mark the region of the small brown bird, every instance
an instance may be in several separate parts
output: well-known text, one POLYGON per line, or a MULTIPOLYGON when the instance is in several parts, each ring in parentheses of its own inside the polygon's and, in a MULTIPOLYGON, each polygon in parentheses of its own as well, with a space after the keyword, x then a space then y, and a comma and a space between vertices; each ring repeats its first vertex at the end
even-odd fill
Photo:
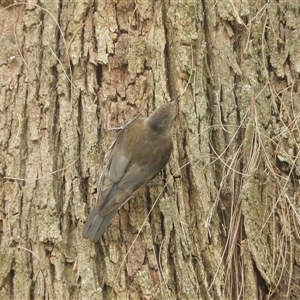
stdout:
POLYGON ((97 202, 88 217, 83 230, 83 237, 89 239, 93 242, 97 242, 101 237, 119 208, 129 200, 131 196, 150 181, 164 168, 168 161, 172 150, 172 141, 171 130, 173 121, 177 114, 177 103, 180 96, 173 101, 158 108, 145 119, 139 117, 135 118, 132 122, 120 131, 108 157, 104 167, 101 173, 97 189, 97 202))

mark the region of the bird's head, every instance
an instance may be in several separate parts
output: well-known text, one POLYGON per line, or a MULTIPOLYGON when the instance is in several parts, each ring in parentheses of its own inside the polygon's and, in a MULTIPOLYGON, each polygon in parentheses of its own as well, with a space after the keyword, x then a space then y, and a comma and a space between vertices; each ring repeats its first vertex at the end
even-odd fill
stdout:
POLYGON ((171 102, 161 106, 151 113, 145 121, 153 130, 158 132, 159 133, 163 134, 170 131, 172 126, 173 122, 177 115, 178 108, 177 104, 180 97, 179 95, 178 97, 171 102))

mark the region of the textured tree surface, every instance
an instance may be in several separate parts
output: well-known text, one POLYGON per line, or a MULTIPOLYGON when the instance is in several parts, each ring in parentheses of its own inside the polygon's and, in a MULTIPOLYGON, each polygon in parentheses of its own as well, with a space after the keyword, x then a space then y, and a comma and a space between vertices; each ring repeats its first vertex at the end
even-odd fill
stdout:
POLYGON ((300 299, 300 206, 299 201, 300 151, 300 94, 298 88, 300 68, 300 2, 295 0, 243 1, 180 0, 176 1, 125 0, 97 1, 35 1, 19 4, 8 0, 0 3, 1 44, 0 68, 0 299, 247 299, 300 299), (179 115, 173 130, 174 150, 167 168, 151 183, 120 209, 100 242, 95 245, 81 237, 83 225, 95 201, 97 183, 106 151, 118 133, 110 129, 124 125, 138 113, 145 116, 183 91, 188 82, 188 86, 180 101, 179 115))

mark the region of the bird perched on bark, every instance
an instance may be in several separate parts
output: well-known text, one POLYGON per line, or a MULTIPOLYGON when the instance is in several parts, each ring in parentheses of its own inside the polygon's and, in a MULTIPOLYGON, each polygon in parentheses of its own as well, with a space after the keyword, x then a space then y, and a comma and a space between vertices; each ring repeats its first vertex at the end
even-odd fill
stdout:
POLYGON ((154 178, 165 166, 169 159, 172 149, 172 135, 171 130, 173 122, 177 114, 177 103, 180 96, 173 101, 158 108, 146 118, 137 117, 128 125, 120 131, 111 149, 101 173, 97 189, 97 201, 95 206, 90 213, 84 226, 83 231, 83 237, 89 239, 93 242, 97 242, 101 237, 107 228, 118 209, 128 201, 132 195, 154 178))

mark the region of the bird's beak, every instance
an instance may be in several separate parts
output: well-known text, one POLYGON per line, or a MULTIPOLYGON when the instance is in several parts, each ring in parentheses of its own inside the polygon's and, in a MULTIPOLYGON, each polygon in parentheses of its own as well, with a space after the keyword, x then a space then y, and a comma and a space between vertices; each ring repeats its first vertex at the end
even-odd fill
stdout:
POLYGON ((171 103, 174 105, 176 105, 178 103, 179 99, 181 96, 181 95, 177 96, 171 103))

